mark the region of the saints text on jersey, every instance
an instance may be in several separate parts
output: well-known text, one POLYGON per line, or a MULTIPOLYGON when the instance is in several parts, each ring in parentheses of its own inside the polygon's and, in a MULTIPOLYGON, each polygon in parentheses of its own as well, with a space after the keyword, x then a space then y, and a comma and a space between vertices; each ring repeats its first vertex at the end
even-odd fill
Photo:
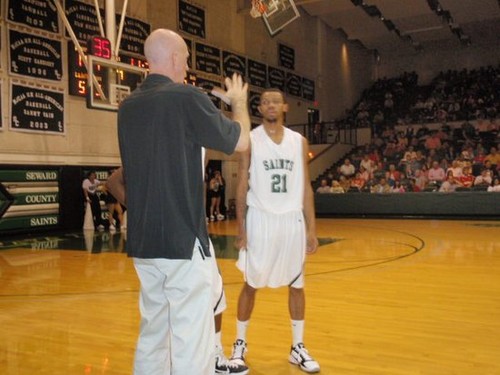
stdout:
POLYGON ((266 160, 263 160, 264 169, 267 171, 269 170, 284 169, 290 171, 294 170, 293 169, 294 163, 292 160, 284 159, 270 159, 266 160))

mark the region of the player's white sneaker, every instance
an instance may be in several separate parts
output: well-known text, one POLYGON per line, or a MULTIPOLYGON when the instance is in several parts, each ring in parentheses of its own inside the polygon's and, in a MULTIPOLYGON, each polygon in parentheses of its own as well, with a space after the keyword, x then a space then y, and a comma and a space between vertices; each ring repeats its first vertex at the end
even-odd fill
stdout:
POLYGON ((116 227, 112 224, 109 226, 109 230, 112 231, 116 231, 116 227))
POLYGON ((289 358, 289 362, 293 364, 298 365, 300 369, 308 373, 316 373, 320 371, 320 367, 317 361, 314 360, 309 354, 303 343, 299 343, 298 345, 292 346, 289 358))
POLYGON ((215 375, 233 374, 244 375, 248 374, 249 370, 247 366, 243 364, 237 363, 238 362, 228 360, 225 356, 221 348, 216 347, 215 364, 215 375))
POLYGON ((210 215, 210 221, 213 221, 211 222, 215 221, 215 217, 212 215, 210 215))
POLYGON ((247 350, 247 346, 245 341, 241 339, 237 339, 234 343, 232 352, 231 361, 238 364, 243 365, 245 365, 245 357, 247 350))
POLYGON ((224 220, 225 216, 221 214, 218 214, 217 216, 217 220, 220 221, 224 220))

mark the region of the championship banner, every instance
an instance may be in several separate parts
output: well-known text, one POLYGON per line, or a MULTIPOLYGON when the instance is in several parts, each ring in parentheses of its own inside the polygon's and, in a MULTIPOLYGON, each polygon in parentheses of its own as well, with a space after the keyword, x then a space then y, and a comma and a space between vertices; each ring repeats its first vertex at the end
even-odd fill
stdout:
POLYGON ((288 72, 286 76, 286 92, 291 95, 297 97, 302 97, 302 88, 301 84, 302 82, 301 77, 295 74, 288 72))
POLYGON ((7 21, 14 23, 23 25, 53 33, 59 34, 60 32, 58 15, 56 6, 52 0, 8 0, 7 11, 7 21))
POLYGON ((284 94, 285 90, 285 82, 286 84, 285 75, 285 71, 281 69, 276 68, 269 66, 268 69, 268 81, 269 87, 274 88, 281 90, 284 94))
POLYGON ((304 77, 302 79, 302 98, 309 101, 315 101, 315 82, 304 77))
POLYGON ((221 100, 210 93, 214 86, 215 87, 222 87, 222 86, 221 82, 204 78, 198 75, 196 79, 196 86, 202 88, 206 91, 208 92, 209 97, 217 108, 221 109, 221 100))
MULTIPOLYGON (((76 0, 65 0, 65 12, 68 20, 77 39, 81 42, 85 42, 93 36, 100 35, 100 30, 95 6, 76 0)), ((99 9, 102 21, 104 18, 104 13, 102 9, 99 9)), ((66 29, 65 33, 65 37, 70 38, 68 31, 66 29)))
POLYGON ((260 118, 262 118, 262 116, 258 109, 258 107, 260 104, 260 97, 261 93, 259 92, 253 91, 249 91, 248 99, 249 101, 249 108, 250 116, 260 118))
POLYGON ((247 61, 245 57, 228 51, 223 51, 223 73, 224 77, 232 77, 233 74, 236 73, 245 78, 246 72, 246 63, 247 61))
MULTIPOLYGON (((147 23, 137 19, 129 17, 125 17, 121 40, 119 50, 124 53, 129 53, 137 55, 144 56, 144 44, 146 39, 151 32, 151 25, 147 23)), ((116 19, 116 25, 119 25, 120 20, 121 16, 117 14, 116 19)))
POLYGON ((278 65, 285 68, 292 70, 296 69, 295 68, 295 50, 292 48, 280 43, 279 45, 278 43, 278 65))
POLYGON ((196 43, 195 48, 195 69, 199 71, 220 76, 221 74, 221 53, 220 49, 200 43, 196 43))
POLYGON ((266 88, 268 80, 267 71, 267 65, 263 63, 254 60, 248 59, 247 70, 248 84, 262 88, 266 88))
POLYGON ((38 88, 11 83, 11 110, 10 129, 16 131, 20 131, 44 134, 59 134, 61 135, 65 133, 64 122, 64 94, 58 91, 38 88))
POLYGON ((205 10, 186 1, 179 0, 178 7, 178 29, 183 32, 190 34, 197 37, 205 39, 206 38, 205 25, 205 10))
POLYGON ((14 75, 21 75, 30 77, 61 82, 63 73, 61 53, 61 42, 56 40, 51 39, 10 29, 9 32, 10 56, 10 73, 14 75))

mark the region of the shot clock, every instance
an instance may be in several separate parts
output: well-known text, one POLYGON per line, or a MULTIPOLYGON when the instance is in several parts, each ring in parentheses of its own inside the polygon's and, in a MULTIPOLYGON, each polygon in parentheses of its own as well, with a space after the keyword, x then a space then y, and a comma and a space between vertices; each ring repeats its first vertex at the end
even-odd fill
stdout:
POLYGON ((87 45, 87 54, 106 59, 111 59, 112 54, 111 45, 110 41, 106 38, 99 36, 93 36, 88 40, 87 45))

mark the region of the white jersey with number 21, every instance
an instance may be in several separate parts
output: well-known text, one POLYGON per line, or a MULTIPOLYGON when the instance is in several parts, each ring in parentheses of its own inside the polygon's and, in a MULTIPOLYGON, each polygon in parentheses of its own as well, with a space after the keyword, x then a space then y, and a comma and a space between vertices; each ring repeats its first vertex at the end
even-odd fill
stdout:
POLYGON ((247 195, 247 205, 268 212, 278 214, 294 211, 301 211, 303 207, 304 181, 303 144, 302 136, 298 133, 284 127, 284 135, 281 143, 277 144, 266 134, 263 124, 251 131, 250 135, 251 143, 251 158, 249 170, 249 191, 247 195))

